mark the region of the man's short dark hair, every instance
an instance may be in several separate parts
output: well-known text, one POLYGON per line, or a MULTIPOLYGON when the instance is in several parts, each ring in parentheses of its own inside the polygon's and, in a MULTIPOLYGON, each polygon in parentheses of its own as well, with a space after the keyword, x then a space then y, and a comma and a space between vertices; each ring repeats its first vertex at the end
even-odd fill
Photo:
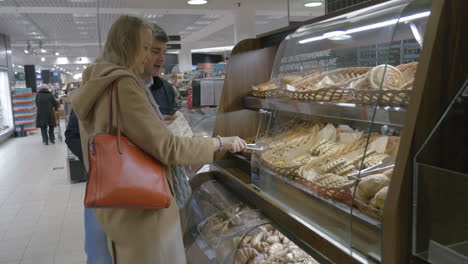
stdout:
POLYGON ((163 42, 168 42, 169 40, 167 33, 158 25, 154 23, 152 23, 152 29, 155 40, 156 39, 163 42))

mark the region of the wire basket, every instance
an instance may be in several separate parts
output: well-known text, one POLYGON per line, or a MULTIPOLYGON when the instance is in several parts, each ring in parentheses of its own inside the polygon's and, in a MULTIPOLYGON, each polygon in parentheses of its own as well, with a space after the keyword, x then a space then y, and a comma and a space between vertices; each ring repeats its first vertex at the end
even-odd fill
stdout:
POLYGON ((323 88, 318 90, 308 91, 287 91, 288 97, 294 100, 308 101, 319 102, 339 102, 343 103, 350 102, 353 100, 349 89, 342 88, 336 87, 331 87, 327 88, 323 88))
POLYGON ((302 178, 295 178, 294 180, 299 183, 312 190, 322 197, 345 203, 350 203, 352 200, 353 195, 349 187, 351 187, 354 183, 355 182, 350 182, 350 184, 344 187, 336 188, 323 186, 315 184, 302 178))
POLYGON ((267 97, 277 97, 281 95, 280 89, 278 87, 277 89, 273 89, 264 91, 252 90, 252 95, 256 97, 266 98, 267 97))
POLYGON ((409 105, 410 98, 412 90, 392 90, 388 89, 384 90, 378 90, 356 89, 349 89, 349 91, 352 96, 352 102, 357 104, 374 105, 377 101, 379 106, 387 106, 404 107, 409 105))
POLYGON ((354 205, 362 212, 367 215, 380 221, 382 220, 383 216, 383 210, 376 208, 375 208, 356 198, 355 198, 353 202, 353 206, 354 205))

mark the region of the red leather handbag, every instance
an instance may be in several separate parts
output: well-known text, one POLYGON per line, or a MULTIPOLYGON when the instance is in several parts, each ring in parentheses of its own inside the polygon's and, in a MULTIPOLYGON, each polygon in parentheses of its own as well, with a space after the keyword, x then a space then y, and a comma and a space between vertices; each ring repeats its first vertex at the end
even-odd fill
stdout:
POLYGON ((98 208, 153 209, 166 208, 170 207, 171 195, 165 174, 164 166, 158 161, 135 145, 127 138, 121 135, 120 116, 120 111, 118 95, 117 81, 115 81, 109 89, 108 95, 109 101, 109 107, 110 129, 109 134, 98 134, 90 138, 88 143, 89 145, 88 153, 89 157, 89 177, 86 189, 85 203, 85 207, 98 208), (113 122, 112 105, 114 94, 116 99, 117 122, 117 136, 112 135, 113 122))

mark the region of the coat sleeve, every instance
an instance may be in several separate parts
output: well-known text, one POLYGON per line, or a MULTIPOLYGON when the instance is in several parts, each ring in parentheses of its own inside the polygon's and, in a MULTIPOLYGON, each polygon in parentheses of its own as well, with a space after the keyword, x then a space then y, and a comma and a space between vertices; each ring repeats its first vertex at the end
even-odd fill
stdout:
POLYGON ((211 163, 215 149, 210 139, 202 138, 187 138, 174 136, 157 116, 146 95, 142 86, 133 78, 128 77, 120 79, 118 86, 120 113, 120 118, 122 125, 122 132, 134 143, 153 156, 165 165, 190 165, 211 163))
POLYGON ((59 106, 58 103, 53 94, 50 95, 50 100, 55 110, 58 110, 59 106))
POLYGON ((83 161, 83 155, 80 134, 79 127, 79 123, 77 118, 76 115, 72 109, 69 119, 65 133, 65 142, 68 147, 72 153, 78 157, 80 161, 83 161))

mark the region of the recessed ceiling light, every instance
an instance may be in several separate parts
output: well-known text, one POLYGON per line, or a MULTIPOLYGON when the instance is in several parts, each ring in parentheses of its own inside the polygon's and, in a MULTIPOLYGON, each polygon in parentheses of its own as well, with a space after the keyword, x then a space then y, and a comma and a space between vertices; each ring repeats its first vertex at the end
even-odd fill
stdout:
POLYGON ((44 57, 42 57, 41 60, 43 62, 47 59, 44 57))
POLYGON ((303 5, 306 7, 317 7, 322 5, 322 2, 316 1, 310 1, 312 2, 308 2, 303 5))
POLYGON ((188 4, 193 5, 200 5, 207 4, 208 1, 206 0, 191 0, 187 1, 188 4))
MULTIPOLYGON (((59 52, 55 52, 55 56, 59 56, 61 54, 59 52)), ((55 66, 55 65, 54 64, 54 66, 55 66)))
POLYGON ((42 47, 40 51, 43 53, 46 53, 47 51, 47 50, 43 48, 42 47))
POLYGON ((27 48, 26 50, 25 48, 24 53, 29 54, 29 50, 27 48))
POLYGON ((196 21, 195 24, 200 25, 207 25, 212 23, 212 21, 196 21))

